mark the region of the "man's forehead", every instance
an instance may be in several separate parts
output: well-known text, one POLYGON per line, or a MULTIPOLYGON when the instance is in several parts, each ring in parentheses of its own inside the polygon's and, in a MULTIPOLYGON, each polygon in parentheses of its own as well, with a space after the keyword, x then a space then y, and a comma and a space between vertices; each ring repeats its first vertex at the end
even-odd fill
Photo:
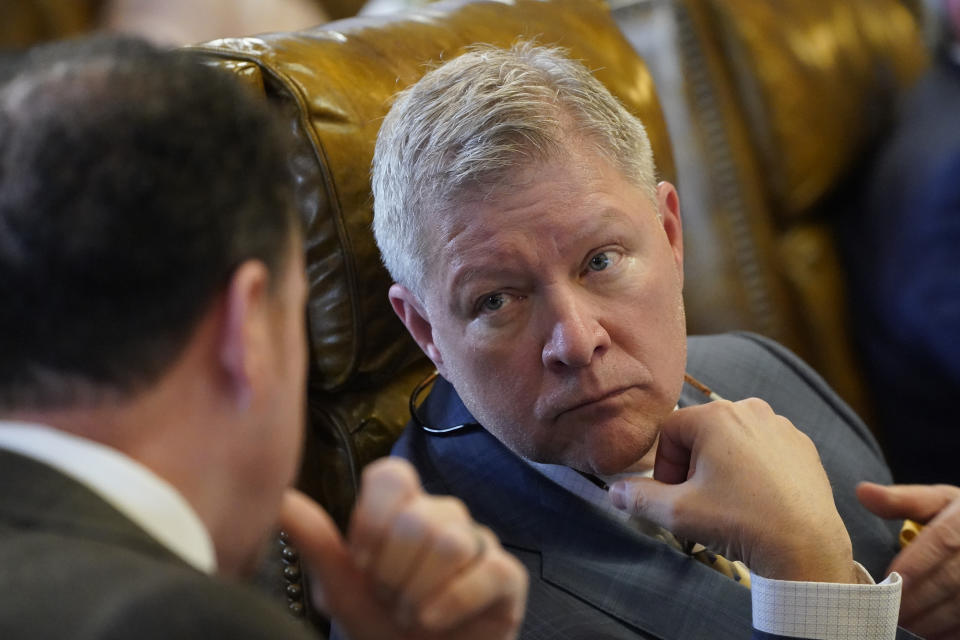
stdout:
POLYGON ((633 208, 633 202, 620 202, 610 191, 610 184, 603 182, 603 178, 615 174, 620 180, 627 181, 615 170, 604 173, 591 163, 578 163, 575 167, 561 160, 517 168, 517 175, 506 177, 496 185, 480 185, 464 191, 434 207, 427 217, 429 232, 441 247, 469 229, 490 234, 541 227, 541 230, 560 225, 568 214, 579 213, 585 224, 598 217, 617 217, 617 209, 628 210, 633 208), (484 224, 495 219, 497 227, 484 224))

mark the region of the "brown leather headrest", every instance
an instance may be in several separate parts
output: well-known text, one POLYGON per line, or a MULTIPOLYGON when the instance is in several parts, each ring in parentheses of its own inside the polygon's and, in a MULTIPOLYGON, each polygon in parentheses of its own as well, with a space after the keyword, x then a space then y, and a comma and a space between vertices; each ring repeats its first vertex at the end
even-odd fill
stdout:
POLYGON ((755 141, 761 153, 772 194, 784 216, 801 216, 848 172, 889 115, 896 93, 913 82, 929 63, 917 22, 900 0, 698 0, 707 3, 717 25, 755 141))

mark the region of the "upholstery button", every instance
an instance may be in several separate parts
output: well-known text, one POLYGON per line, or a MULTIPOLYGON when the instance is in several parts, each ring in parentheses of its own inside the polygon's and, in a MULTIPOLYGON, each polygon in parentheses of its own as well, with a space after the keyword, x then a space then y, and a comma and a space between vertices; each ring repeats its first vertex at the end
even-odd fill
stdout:
POLYGON ((284 561, 288 563, 293 563, 298 561, 299 555, 297 549, 294 547, 288 545, 283 547, 281 554, 284 561))

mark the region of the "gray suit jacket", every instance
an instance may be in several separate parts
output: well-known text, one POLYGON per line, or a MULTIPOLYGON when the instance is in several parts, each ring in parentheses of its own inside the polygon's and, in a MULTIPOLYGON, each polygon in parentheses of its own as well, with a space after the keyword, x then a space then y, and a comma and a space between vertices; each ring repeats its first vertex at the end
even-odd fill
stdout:
MULTIPOLYGON (((613 639, 659 638, 669 640, 711 638, 743 639, 752 636, 750 595, 747 589, 666 545, 650 539, 601 513, 592 505, 552 483, 481 428, 468 426, 444 435, 434 435, 410 425, 393 451, 415 463, 429 492, 454 494, 465 501, 474 517, 497 532, 506 547, 525 563, 531 578, 529 604, 522 635, 526 639, 554 638, 613 639)), ((868 479, 887 484, 891 479, 878 446, 867 429, 814 372, 779 345, 755 335, 731 335, 689 338, 688 371, 728 400, 759 396, 814 439, 833 486, 836 503, 852 537, 855 556, 874 576, 879 578, 897 550, 898 525, 877 519, 859 505, 853 492, 856 481, 868 479)), ((447 426, 474 422, 447 381, 439 380, 419 412, 426 425, 447 426)), ((682 407, 705 402, 700 393, 685 386, 680 402, 682 407)))
POLYGON ((194 570, 88 489, 44 464, 0 449, 0 638, 93 640, 118 638, 171 638, 304 639, 314 637, 274 603, 245 586, 210 577, 194 570))

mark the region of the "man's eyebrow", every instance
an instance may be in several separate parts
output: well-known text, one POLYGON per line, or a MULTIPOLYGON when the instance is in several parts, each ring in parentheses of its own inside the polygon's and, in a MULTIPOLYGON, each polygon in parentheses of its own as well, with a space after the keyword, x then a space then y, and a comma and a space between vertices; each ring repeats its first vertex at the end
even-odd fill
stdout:
POLYGON ((581 237, 601 233, 608 227, 610 223, 618 223, 623 221, 627 218, 627 214, 619 208, 610 206, 602 209, 596 217, 582 227, 580 231, 577 235, 581 237))
POLYGON ((463 265, 455 268, 454 272, 455 274, 450 284, 452 290, 454 291, 465 286, 473 281, 508 273, 510 270, 498 265, 491 265, 484 264, 480 265, 463 265))
POLYGON ((626 230, 626 226, 629 222, 629 215, 620 208, 611 206, 600 210, 598 214, 585 223, 573 233, 569 239, 570 244, 575 246, 586 241, 594 242, 600 244, 620 238, 626 230))

